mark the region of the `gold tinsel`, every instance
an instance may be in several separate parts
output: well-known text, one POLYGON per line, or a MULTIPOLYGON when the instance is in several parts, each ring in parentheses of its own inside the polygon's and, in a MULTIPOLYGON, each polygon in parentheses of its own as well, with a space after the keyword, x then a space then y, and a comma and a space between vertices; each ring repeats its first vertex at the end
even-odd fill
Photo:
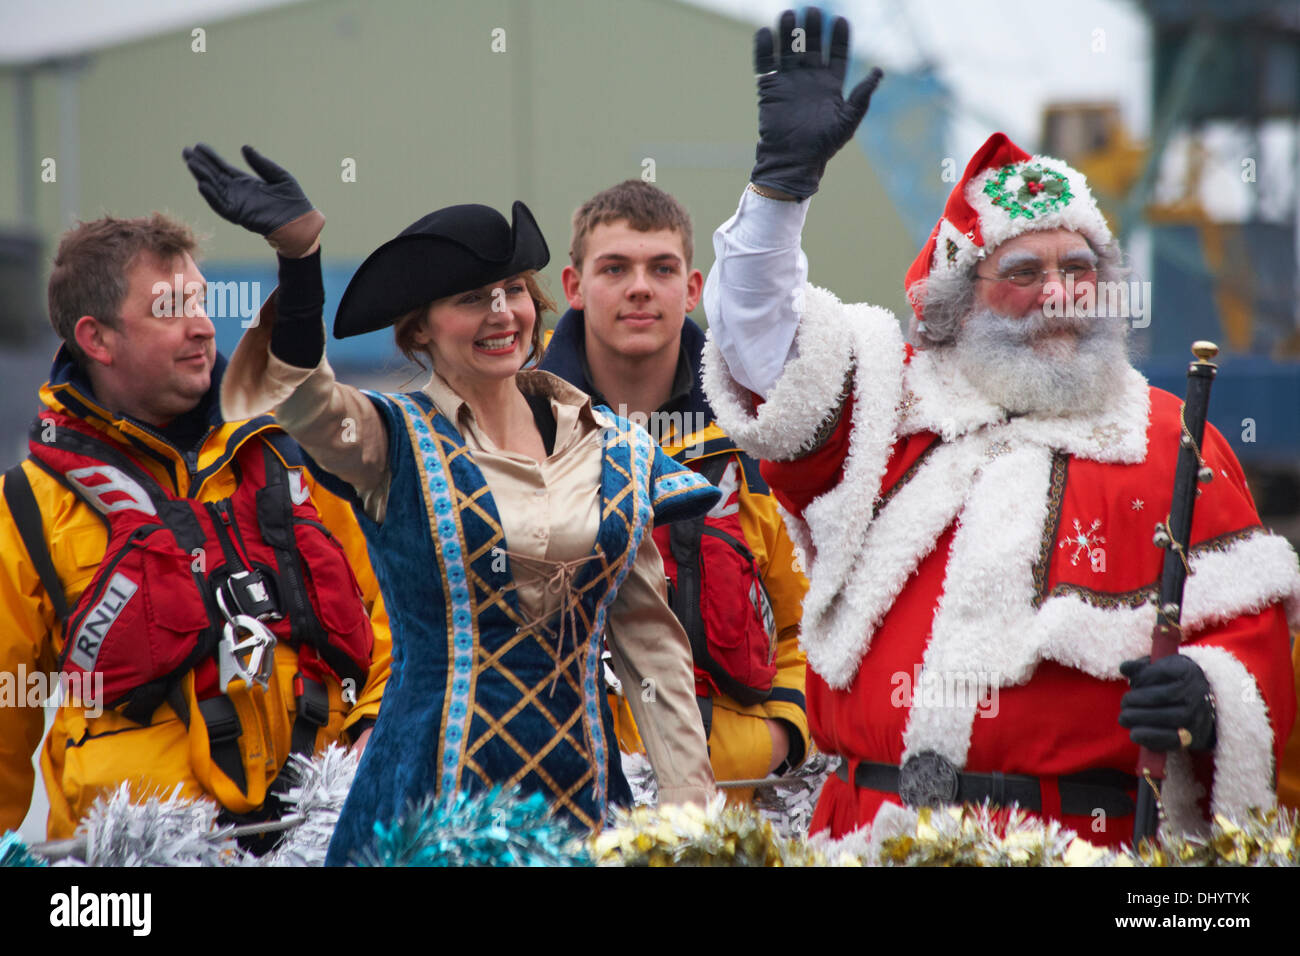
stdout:
POLYGON ((896 835, 881 841, 877 864, 887 866, 971 866, 994 867, 1023 866, 1089 866, 1128 865, 1117 854, 1089 843, 1055 821, 1042 821, 1017 809, 995 815, 987 806, 967 807, 920 808, 913 831, 896 835))
POLYGON ((613 826, 592 838, 592 854, 598 865, 615 866, 1103 866, 1112 867, 1189 866, 1300 866, 1300 814, 1286 809, 1250 812, 1244 821, 1216 815, 1208 837, 1167 833, 1164 827, 1157 845, 1143 844, 1138 850, 1097 847, 1055 821, 1044 821, 1018 810, 992 811, 987 805, 918 810, 913 824, 879 841, 867 856, 859 839, 853 852, 831 841, 781 838, 761 815, 746 807, 724 807, 719 800, 706 808, 676 806, 616 811, 613 826))
POLYGON ((914 830, 881 841, 879 858, 868 865, 919 866, 1114 866, 1118 867, 1209 866, 1300 866, 1300 816, 1289 810, 1250 811, 1244 821, 1216 815, 1208 837, 1176 833, 1165 825, 1156 844, 1144 842, 1137 850, 1101 848, 1082 839, 1058 823, 1031 817, 1018 810, 995 816, 987 807, 966 806, 932 810, 925 808, 918 811, 914 830))
POLYGON ((720 797, 705 808, 690 806, 641 807, 615 811, 613 826, 592 838, 592 855, 598 866, 777 866, 862 865, 859 860, 844 853, 830 861, 805 840, 782 838, 767 820, 749 807, 726 806, 720 797))
POLYGON ((1158 846, 1142 843, 1135 856, 1145 866, 1300 866, 1300 815, 1286 807, 1265 811, 1251 810, 1244 821, 1215 814, 1209 836, 1205 838, 1180 834, 1165 836, 1163 829, 1158 846))

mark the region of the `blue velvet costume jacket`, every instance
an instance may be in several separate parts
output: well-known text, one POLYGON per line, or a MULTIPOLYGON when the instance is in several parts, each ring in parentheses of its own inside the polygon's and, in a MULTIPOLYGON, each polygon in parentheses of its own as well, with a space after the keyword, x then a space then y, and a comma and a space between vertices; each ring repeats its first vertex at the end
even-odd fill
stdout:
POLYGON ((345 864, 372 841, 375 822, 389 822, 425 797, 519 783, 524 792, 542 791, 562 818, 588 831, 600 827, 608 804, 630 802, 601 675, 601 644, 608 611, 650 525, 701 515, 716 501, 718 490, 662 453, 645 431, 599 407, 613 426, 605 429, 601 475, 601 517, 592 556, 575 574, 571 624, 562 630, 558 617, 530 628, 519 608, 499 514, 482 475, 458 431, 422 391, 398 395, 367 393, 388 427, 390 488, 386 515, 379 525, 355 508, 389 612, 393 635, 392 669, 379 715, 330 846, 327 864, 345 864))

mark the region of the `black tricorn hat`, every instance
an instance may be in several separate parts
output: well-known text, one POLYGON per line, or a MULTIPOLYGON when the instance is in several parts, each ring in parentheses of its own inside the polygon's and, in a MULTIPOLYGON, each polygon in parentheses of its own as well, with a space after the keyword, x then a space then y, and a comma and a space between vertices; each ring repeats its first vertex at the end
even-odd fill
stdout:
POLYGON ((449 206, 424 216, 370 254, 350 280, 337 311, 334 324, 334 336, 339 339, 383 329, 408 312, 440 298, 479 287, 530 269, 542 269, 549 261, 549 250, 532 214, 523 202, 513 202, 511 225, 493 208, 478 203, 449 206))

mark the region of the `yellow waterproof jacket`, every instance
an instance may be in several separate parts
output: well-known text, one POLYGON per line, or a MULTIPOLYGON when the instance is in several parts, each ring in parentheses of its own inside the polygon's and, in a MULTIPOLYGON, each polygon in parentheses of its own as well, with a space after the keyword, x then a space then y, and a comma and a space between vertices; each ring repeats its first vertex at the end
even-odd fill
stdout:
MULTIPOLYGON (((776 667, 772 695, 763 703, 746 706, 723 694, 713 696, 712 725, 708 740, 711 764, 718 782, 766 777, 772 756, 772 743, 765 719, 783 719, 794 730, 789 753, 795 766, 808 754, 809 737, 805 701, 806 658, 798 643, 803 598, 808 586, 795 558, 793 546, 769 489, 755 481, 758 469, 740 467, 737 453, 722 452, 738 460, 740 519, 747 546, 753 554, 772 605, 777 630, 776 667)), ((726 444, 730 442, 715 423, 679 442, 678 436, 667 436, 660 445, 686 463, 693 462, 681 452, 707 447, 710 442, 726 444)), ((615 712, 620 743, 629 753, 643 749, 625 701, 620 700, 615 712)), ((749 789, 728 790, 729 801, 746 800, 753 794, 749 789)))
MULTIPOLYGON (((114 711, 95 706, 60 706, 42 750, 41 766, 50 805, 48 837, 67 838, 95 799, 128 781, 134 800, 180 788, 183 797, 218 796, 212 789, 227 780, 210 765, 209 754, 168 704, 162 704, 143 727, 114 711)), ((6 501, 0 497, 0 832, 20 826, 29 808, 34 780, 32 757, 45 729, 41 693, 57 686, 57 662, 64 640, 54 609, 20 537, 6 501)), ((75 416, 95 427, 107 440, 125 446, 167 490, 209 502, 230 496, 237 480, 230 463, 245 442, 258 441, 280 430, 269 416, 238 422, 220 422, 216 399, 225 360, 219 356, 205 404, 211 409, 207 436, 188 459, 153 430, 129 419, 115 419, 95 401, 87 382, 61 352, 51 379, 40 391, 45 407, 75 416)), ((303 480, 323 521, 340 542, 357 576, 376 636, 367 686, 348 690, 355 703, 344 702, 344 691, 335 680, 328 685, 329 720, 316 736, 318 749, 337 739, 346 744, 350 728, 366 726, 376 717, 389 668, 391 644, 387 619, 361 534, 349 505, 313 481, 303 467, 303 480)), ((47 546, 71 608, 97 571, 108 545, 108 530, 100 515, 29 458, 22 464, 40 512, 47 546)), ((282 738, 296 716, 293 679, 298 670, 297 652, 282 642, 275 649, 275 679, 256 704, 269 727, 279 729, 279 745, 268 748, 246 727, 239 744, 247 768, 259 750, 264 750, 268 784, 288 754, 282 738)))
MULTIPOLYGON (((714 420, 699 383, 699 366, 705 333, 688 317, 682 329, 682 360, 678 377, 690 376, 690 392, 673 406, 679 410, 659 416, 651 429, 664 451, 690 467, 715 454, 735 457, 739 477, 739 519, 746 542, 755 559, 770 600, 775 619, 778 641, 774 661, 777 667, 771 696, 761 704, 746 706, 723 694, 713 696, 712 721, 708 742, 711 762, 717 782, 767 777, 772 757, 772 742, 766 719, 784 720, 790 731, 790 763, 797 766, 810 750, 805 700, 806 658, 798 643, 803 599, 808 587, 774 498, 751 459, 741 466, 742 453, 714 420)), ((583 345, 585 316, 578 310, 569 310, 546 336, 546 351, 540 365, 591 394, 583 345)), ((642 752, 643 748, 626 700, 611 696, 619 743, 625 752, 642 752)), ((750 800, 752 789, 727 789, 730 802, 750 800)), ((638 688, 625 688, 624 693, 638 693, 638 688)))
MULTIPOLYGON (((1284 752, 1282 763, 1278 770, 1277 789, 1278 798, 1280 803, 1294 810, 1300 810, 1300 709, 1298 709, 1296 718, 1284 752)), ((1292 633, 1293 677, 1297 694, 1300 695, 1300 641, 1296 640, 1298 634, 1292 633)))

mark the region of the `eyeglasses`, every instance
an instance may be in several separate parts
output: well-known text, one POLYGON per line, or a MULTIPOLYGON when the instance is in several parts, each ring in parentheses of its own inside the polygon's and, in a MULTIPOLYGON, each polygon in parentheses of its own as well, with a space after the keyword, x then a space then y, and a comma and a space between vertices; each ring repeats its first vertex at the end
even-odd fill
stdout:
POLYGON ((1064 265, 1058 269, 1044 269, 1022 268, 1000 276, 984 276, 976 274, 974 279, 995 282, 1007 282, 1018 287, 1027 287, 1044 284, 1049 274, 1055 273, 1060 275, 1063 282, 1069 280, 1075 283, 1092 279, 1096 274, 1096 266, 1078 263, 1064 265))

